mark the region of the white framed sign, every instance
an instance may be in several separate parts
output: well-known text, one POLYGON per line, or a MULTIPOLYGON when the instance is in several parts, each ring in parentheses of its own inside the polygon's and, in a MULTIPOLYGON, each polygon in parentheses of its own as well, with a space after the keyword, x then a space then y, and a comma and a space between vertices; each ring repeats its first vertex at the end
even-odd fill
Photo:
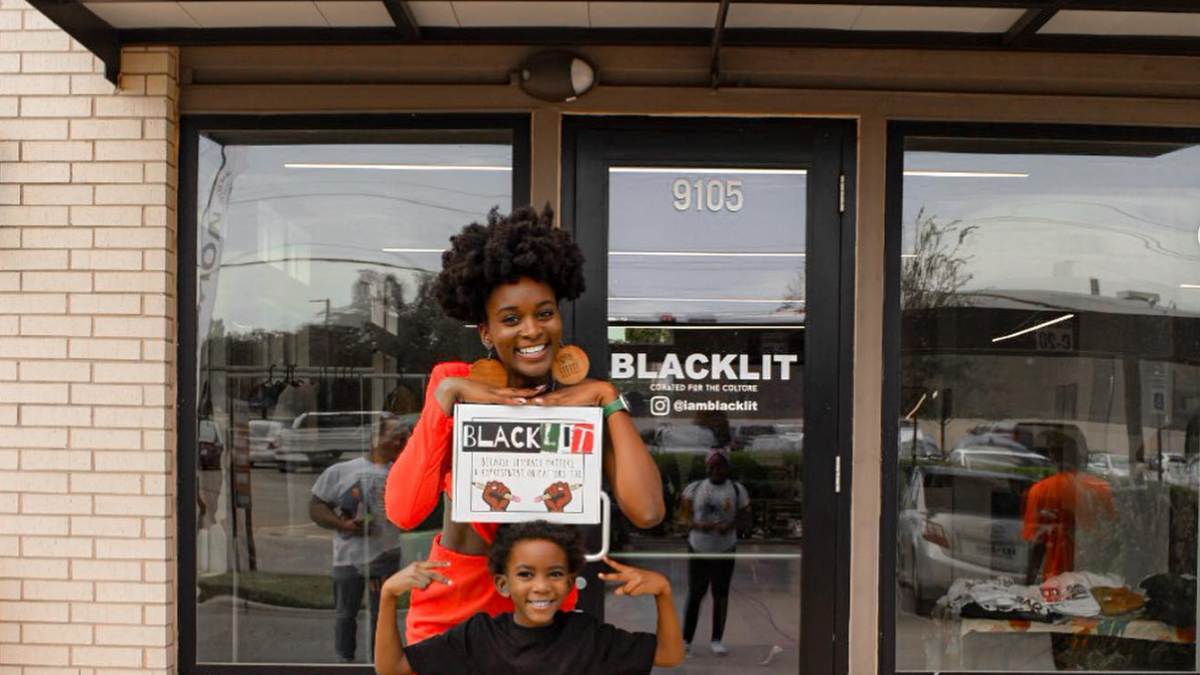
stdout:
POLYGON ((455 409, 453 437, 453 480, 452 519, 456 522, 518 522, 539 519, 576 524, 596 524, 600 522, 600 505, 603 435, 602 410, 597 407, 553 407, 458 404, 455 409))

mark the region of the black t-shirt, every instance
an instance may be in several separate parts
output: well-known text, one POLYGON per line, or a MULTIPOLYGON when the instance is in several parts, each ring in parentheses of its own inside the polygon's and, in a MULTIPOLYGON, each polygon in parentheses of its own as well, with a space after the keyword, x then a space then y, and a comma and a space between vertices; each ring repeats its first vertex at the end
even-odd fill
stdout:
POLYGON ((538 628, 525 628, 516 624, 511 613, 502 614, 493 619, 485 613, 479 613, 448 631, 405 648, 405 653, 416 675, 471 675, 482 673, 493 675, 639 675, 651 673, 657 644, 656 636, 648 633, 631 633, 600 622, 594 616, 577 612, 558 612, 552 625, 538 628))

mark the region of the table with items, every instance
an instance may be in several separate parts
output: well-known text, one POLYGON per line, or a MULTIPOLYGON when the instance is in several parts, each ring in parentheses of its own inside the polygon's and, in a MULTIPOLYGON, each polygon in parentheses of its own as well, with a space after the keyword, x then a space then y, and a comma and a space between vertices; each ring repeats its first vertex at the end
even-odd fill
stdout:
MULTIPOLYGON (((1156 574, 1142 581, 1136 590, 1128 587, 1119 575, 1084 572, 1069 572, 1050 578, 1039 586, 1021 586, 1004 576, 985 580, 957 579, 938 602, 933 616, 941 627, 944 655, 953 657, 944 667, 958 666, 963 656, 963 639, 972 634, 1016 633, 1125 639, 1170 643, 1195 649, 1196 578, 1188 575, 1156 574)), ((1054 642, 1055 662, 1062 659, 1060 642, 1054 642)))

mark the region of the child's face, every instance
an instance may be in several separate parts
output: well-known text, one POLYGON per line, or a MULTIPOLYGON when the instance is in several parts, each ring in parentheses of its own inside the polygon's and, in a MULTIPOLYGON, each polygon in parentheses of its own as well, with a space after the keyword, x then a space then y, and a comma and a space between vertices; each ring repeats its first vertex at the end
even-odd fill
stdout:
POLYGON ((505 574, 495 576, 496 587, 501 594, 512 599, 514 606, 514 619, 517 624, 526 627, 539 627, 551 624, 557 611, 570 592, 574 584, 574 576, 569 573, 567 555, 561 547, 553 542, 535 539, 518 542, 511 551, 505 574))

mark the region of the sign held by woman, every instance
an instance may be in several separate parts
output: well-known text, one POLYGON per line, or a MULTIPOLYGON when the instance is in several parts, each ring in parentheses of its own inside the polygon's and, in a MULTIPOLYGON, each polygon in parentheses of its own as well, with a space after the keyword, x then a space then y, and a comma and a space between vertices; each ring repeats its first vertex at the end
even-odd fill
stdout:
POLYGON ((456 522, 516 522, 539 519, 576 524, 596 524, 600 522, 601 460, 604 427, 601 409, 596 407, 525 407, 460 403, 455 408, 454 422, 452 519, 456 522))

